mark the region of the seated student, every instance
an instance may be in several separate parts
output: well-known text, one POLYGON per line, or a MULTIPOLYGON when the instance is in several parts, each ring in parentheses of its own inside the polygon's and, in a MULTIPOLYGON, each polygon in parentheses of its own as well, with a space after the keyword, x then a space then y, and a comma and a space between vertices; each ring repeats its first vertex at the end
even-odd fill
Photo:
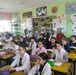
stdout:
POLYGON ((3 40, 2 43, 2 47, 3 45, 2 50, 6 50, 9 49, 10 46, 7 42, 3 40))
POLYGON ((44 52, 40 53, 37 57, 37 62, 33 68, 31 70, 28 75, 52 75, 51 72, 51 66, 47 63, 48 55, 45 53, 44 52))
POLYGON ((56 38, 55 37, 51 37, 49 44, 48 50, 49 49, 51 49, 56 47, 56 38))
POLYGON ((10 66, 10 71, 16 70, 17 71, 23 71, 27 73, 30 71, 30 59, 29 55, 25 52, 25 47, 24 49, 21 45, 18 50, 19 53, 15 59, 10 66))
POLYGON ((58 62, 68 62, 68 54, 67 56, 68 52, 67 54, 66 50, 63 49, 63 45, 61 41, 58 41, 56 44, 56 48, 58 49, 53 52, 55 57, 55 60, 53 61, 58 62))
POLYGON ((70 48, 76 49, 76 36, 74 35, 71 36, 71 41, 69 42, 70 48))
POLYGON ((31 43, 30 41, 29 47, 32 48, 32 51, 36 50, 36 43, 34 38, 31 38, 31 43))
POLYGON ((43 34, 40 34, 38 41, 39 43, 39 41, 43 42, 43 44, 46 48, 46 42, 44 38, 43 34))
POLYGON ((23 37, 21 35, 19 45, 25 47, 26 47, 26 43, 23 37))
POLYGON ((67 42, 66 39, 63 39, 61 40, 64 48, 67 52, 70 52, 70 46, 67 42))
POLYGON ((51 34, 49 38, 49 42, 51 38, 51 37, 55 37, 56 39, 56 35, 54 30, 51 30, 51 34))
POLYGON ((16 54, 17 54, 18 51, 17 51, 19 47, 20 46, 16 45, 14 40, 13 39, 10 43, 10 46, 8 52, 10 52, 16 54))
POLYGON ((33 55, 39 54, 43 52, 47 53, 47 50, 43 47, 43 43, 40 41, 39 40, 38 47, 38 48, 32 52, 32 56, 33 55))

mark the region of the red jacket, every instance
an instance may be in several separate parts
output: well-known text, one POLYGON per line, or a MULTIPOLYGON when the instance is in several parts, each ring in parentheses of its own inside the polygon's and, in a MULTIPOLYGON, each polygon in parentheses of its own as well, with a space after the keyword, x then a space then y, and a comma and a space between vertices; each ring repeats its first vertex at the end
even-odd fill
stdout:
POLYGON ((56 38, 58 39, 56 40, 61 40, 64 35, 63 33, 58 33, 56 38))

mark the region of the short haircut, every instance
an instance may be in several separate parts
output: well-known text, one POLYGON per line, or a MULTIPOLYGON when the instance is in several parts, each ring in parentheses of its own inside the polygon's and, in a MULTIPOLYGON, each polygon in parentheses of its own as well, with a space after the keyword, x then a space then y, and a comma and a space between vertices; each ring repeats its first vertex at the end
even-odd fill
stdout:
POLYGON ((76 39, 76 36, 74 35, 70 36, 73 37, 76 39))
POLYGON ((7 43, 4 39, 2 42, 7 43))
POLYGON ((62 46, 63 46, 63 45, 62 41, 57 41, 56 44, 58 44, 62 46))

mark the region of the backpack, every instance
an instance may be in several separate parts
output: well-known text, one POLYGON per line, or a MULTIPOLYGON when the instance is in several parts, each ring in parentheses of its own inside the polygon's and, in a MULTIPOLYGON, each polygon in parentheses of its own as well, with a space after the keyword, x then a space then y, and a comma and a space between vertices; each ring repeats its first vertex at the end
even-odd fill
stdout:
POLYGON ((0 75, 10 75, 10 72, 5 70, 0 70, 0 75))

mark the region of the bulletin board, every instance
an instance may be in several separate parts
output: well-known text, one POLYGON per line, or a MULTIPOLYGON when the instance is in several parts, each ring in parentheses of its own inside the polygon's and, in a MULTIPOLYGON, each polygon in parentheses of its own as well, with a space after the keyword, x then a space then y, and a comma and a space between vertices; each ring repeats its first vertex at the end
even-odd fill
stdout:
POLYGON ((76 35, 76 13, 70 15, 70 19, 72 27, 72 35, 76 35))
POLYGON ((58 31, 56 30, 60 28, 62 32, 65 32, 66 30, 66 15, 62 14, 64 15, 57 15, 57 18, 55 19, 53 19, 53 30, 56 31, 58 31))

